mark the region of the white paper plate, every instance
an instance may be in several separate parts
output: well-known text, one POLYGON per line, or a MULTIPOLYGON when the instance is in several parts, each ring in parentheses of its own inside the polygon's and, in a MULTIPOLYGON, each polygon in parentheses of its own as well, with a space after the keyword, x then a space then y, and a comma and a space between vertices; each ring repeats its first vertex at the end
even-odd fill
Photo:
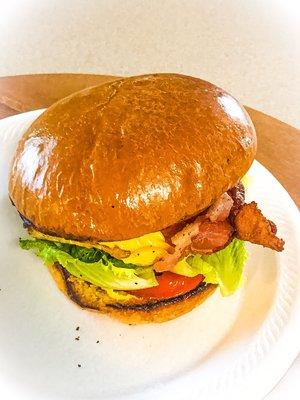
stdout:
POLYGON ((20 219, 7 198, 7 176, 11 160, 18 138, 41 111, 35 111, 0 121, 0 170, 1 174, 0 251, 0 388, 1 398, 44 399, 172 399, 260 399, 279 381, 300 350, 300 303, 299 298, 300 274, 299 251, 300 223, 299 212, 287 193, 271 174, 256 161, 250 171, 252 178, 247 198, 256 200, 266 215, 277 223, 279 235, 286 239, 286 250, 280 254, 258 246, 249 245, 250 258, 246 270, 246 282, 240 292, 231 297, 223 298, 217 292, 202 305, 190 313, 176 320, 159 325, 130 326, 119 323, 104 316, 82 310, 68 300, 60 293, 40 260, 30 253, 20 250, 16 239, 24 233, 20 219), (74 340, 79 335, 80 341, 74 340))

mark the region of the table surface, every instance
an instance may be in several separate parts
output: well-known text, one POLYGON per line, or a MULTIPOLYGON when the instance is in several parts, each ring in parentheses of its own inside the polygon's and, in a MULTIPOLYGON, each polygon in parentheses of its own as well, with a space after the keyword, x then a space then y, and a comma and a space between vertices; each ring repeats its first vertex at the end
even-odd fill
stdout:
MULTIPOLYGON (((49 106, 59 99, 77 90, 116 79, 112 76, 77 74, 46 74, 42 75, 15 76, 0 78, 0 119, 20 113, 49 106)), ((259 147, 258 148, 257 159, 272 172, 289 192, 299 207, 300 205, 300 134, 299 130, 263 113, 246 106, 257 131, 259 147)), ((281 381, 267 397, 267 400, 279 400, 283 398, 291 400, 297 399, 300 388, 300 383, 298 378, 300 367, 300 356, 292 367, 281 381)))

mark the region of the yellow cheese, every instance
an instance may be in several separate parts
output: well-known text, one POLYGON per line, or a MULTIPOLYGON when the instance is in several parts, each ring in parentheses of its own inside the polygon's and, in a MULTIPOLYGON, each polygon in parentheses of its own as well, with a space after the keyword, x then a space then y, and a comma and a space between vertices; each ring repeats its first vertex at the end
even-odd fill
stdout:
POLYGON ((142 266, 147 266, 151 265, 159 258, 168 253, 171 247, 165 240, 164 235, 160 232, 153 233, 147 234, 137 238, 122 241, 106 242, 100 242, 99 245, 104 245, 111 248, 117 247, 123 250, 129 251, 131 252, 130 256, 122 259, 125 263, 130 263, 142 266))
POLYGON ((140 237, 122 241, 104 242, 99 242, 100 245, 104 245, 111 248, 118 247, 123 250, 128 250, 132 252, 141 248, 152 246, 153 247, 161 248, 167 250, 171 247, 169 244, 167 244, 163 235, 161 232, 155 232, 153 233, 147 234, 140 237))
POLYGON ((128 263, 130 263, 142 266, 146 266, 154 264, 155 261, 159 258, 167 254, 167 250, 157 247, 149 246, 147 247, 142 247, 132 252, 130 256, 128 257, 123 259, 123 262, 128 263))
POLYGON ((71 240, 53 236, 44 234, 31 228, 29 230, 30 235, 38 239, 42 239, 52 241, 71 244, 88 248, 97 248, 112 254, 114 257, 122 259, 126 263, 130 263, 142 266, 147 266, 151 265, 159 258, 168 253, 168 250, 173 248, 166 242, 162 232, 157 232, 144 235, 138 238, 131 239, 122 241, 106 242, 93 243, 89 242, 80 242, 75 240, 71 240), (115 249, 121 249, 125 255, 122 257, 117 254, 115 249))

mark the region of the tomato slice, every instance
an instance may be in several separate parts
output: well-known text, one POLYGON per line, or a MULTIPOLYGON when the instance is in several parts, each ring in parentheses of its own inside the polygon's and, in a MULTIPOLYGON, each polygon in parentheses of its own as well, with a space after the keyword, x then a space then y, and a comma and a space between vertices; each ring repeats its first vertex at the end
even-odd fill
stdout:
POLYGON ((164 272, 156 277, 159 285, 154 287, 132 291, 130 293, 138 297, 158 299, 162 299, 171 298, 188 292, 193 289, 197 286, 202 282, 204 278, 202 275, 198 275, 195 277, 187 277, 170 272, 164 272))

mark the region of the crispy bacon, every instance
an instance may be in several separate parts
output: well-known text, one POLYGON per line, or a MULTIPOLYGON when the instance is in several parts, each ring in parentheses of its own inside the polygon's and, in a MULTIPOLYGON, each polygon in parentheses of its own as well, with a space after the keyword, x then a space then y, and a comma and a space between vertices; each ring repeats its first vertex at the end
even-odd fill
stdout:
POLYGON ((175 234, 171 239, 171 244, 175 245, 174 252, 165 256, 154 264, 154 268, 157 272, 161 272, 171 270, 176 264, 180 259, 185 251, 190 248, 192 239, 194 236, 198 234, 199 230, 200 223, 201 217, 198 217, 196 221, 192 222, 191 224, 187 224, 184 228, 175 234))
POLYGON ((228 218, 229 215, 232 207, 233 207, 234 201, 230 195, 226 193, 224 193, 215 203, 210 206, 206 214, 207 218, 209 218, 211 222, 222 221, 223 221, 228 218))
POLYGON ((197 235, 199 231, 199 227, 201 223, 201 217, 198 217, 196 221, 192 223, 187 225, 179 232, 174 235, 171 239, 172 243, 179 248, 183 249, 190 245, 193 237, 197 235))
POLYGON ((177 248, 176 250, 176 247, 174 253, 171 253, 165 256, 161 259, 155 262, 154 266, 153 266, 155 271, 158 272, 171 271, 174 266, 175 266, 182 256, 183 252, 179 249, 177 248))
POLYGON ((196 215, 182 221, 177 222, 177 223, 166 228, 161 231, 164 236, 164 237, 167 242, 167 243, 172 244, 172 238, 177 235, 176 234, 180 232, 188 225, 194 222, 198 216, 199 215, 196 215))
POLYGON ((192 238, 191 247, 191 251, 196 253, 207 254, 212 253, 221 249, 225 247, 231 240, 234 230, 228 221, 211 222, 208 220, 206 220, 200 225, 198 234, 192 238))
POLYGON ((186 227, 186 225, 190 224, 200 217, 206 215, 212 222, 221 221, 225 220, 229 214, 235 213, 238 209, 244 202, 245 196, 245 190, 243 185, 240 181, 237 185, 230 189, 225 193, 213 204, 207 209, 201 211, 197 214, 164 229, 162 231, 166 241, 171 244, 171 240, 173 236, 182 231, 182 229, 186 227))
POLYGON ((232 198, 233 202, 233 205, 230 212, 230 217, 234 217, 237 213, 241 206, 244 204, 245 200, 245 190, 244 186, 240 181, 237 185, 227 191, 228 195, 232 198))
POLYGON ((200 217, 193 223, 188 225, 181 231, 176 234, 172 239, 172 243, 175 245, 174 252, 165 256, 154 264, 154 269, 159 272, 171 270, 176 264, 185 254, 192 253, 210 254, 225 247, 231 240, 233 232, 233 228, 228 221, 212 222, 204 217, 200 217))
POLYGON ((188 220, 179 222, 163 231, 165 237, 167 241, 175 247, 173 253, 168 254, 154 264, 154 269, 159 272, 171 270, 184 255, 191 253, 210 254, 222 249, 228 245, 234 236, 242 240, 248 241, 268 247, 278 251, 283 251, 284 241, 276 237, 277 228, 273 222, 266 219, 258 208, 255 202, 249 204, 245 204, 245 190, 242 183, 238 183, 237 185, 224 194, 211 206, 206 210, 188 220))
POLYGON ((243 204, 240 208, 234 220, 234 224, 236 231, 236 235, 239 239, 247 241, 264 246, 264 247, 268 247, 277 251, 282 251, 284 247, 284 241, 276 236, 277 229, 274 223, 263 216, 262 212, 258 208, 256 202, 252 202, 249 204, 243 204))

